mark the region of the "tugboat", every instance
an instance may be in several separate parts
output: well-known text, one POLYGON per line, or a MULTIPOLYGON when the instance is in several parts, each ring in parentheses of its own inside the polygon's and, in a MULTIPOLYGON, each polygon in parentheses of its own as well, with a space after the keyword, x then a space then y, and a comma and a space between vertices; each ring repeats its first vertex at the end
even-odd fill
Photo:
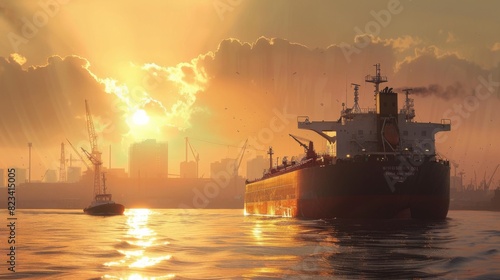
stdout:
POLYGON ((106 193, 105 178, 104 173, 102 176, 102 189, 101 186, 101 167, 102 163, 101 158, 101 153, 98 148, 96 135, 92 118, 87 101, 85 99, 86 111, 86 117, 90 143, 92 151, 91 153, 82 148, 81 148, 94 167, 94 189, 93 191, 94 199, 89 206, 84 209, 84 213, 91 215, 100 215, 104 216, 113 215, 120 215, 124 213, 124 205, 118 204, 111 200, 112 196, 106 193))
POLYGON ((298 128, 314 131, 326 139, 332 153, 321 155, 316 153, 312 141, 307 145, 292 136, 305 149, 306 155, 300 162, 284 160, 280 166, 273 166, 273 149, 269 148, 270 164, 269 169, 260 180, 247 181, 244 204, 245 214, 308 218, 400 218, 445 219, 448 213, 450 196, 450 170, 449 161, 440 158, 435 149, 435 133, 451 130, 451 121, 445 119, 438 123, 418 123, 414 121, 415 113, 413 99, 409 98, 410 89, 405 90, 406 98, 404 107, 398 112, 398 94, 388 87, 380 91, 379 85, 389 80, 380 74, 380 65, 376 64, 375 76, 367 75, 364 80, 375 85, 376 108, 361 109, 358 103, 359 85, 354 83, 354 104, 352 108, 343 107, 340 118, 334 121, 310 121, 308 116, 297 117, 298 128))
POLYGON ((124 206, 113 201, 112 200, 112 195, 106 193, 105 179, 105 175, 103 172, 102 176, 103 184, 103 193, 94 195, 94 199, 89 206, 84 209, 84 213, 91 215, 107 216, 114 215, 122 215, 124 212, 124 206))

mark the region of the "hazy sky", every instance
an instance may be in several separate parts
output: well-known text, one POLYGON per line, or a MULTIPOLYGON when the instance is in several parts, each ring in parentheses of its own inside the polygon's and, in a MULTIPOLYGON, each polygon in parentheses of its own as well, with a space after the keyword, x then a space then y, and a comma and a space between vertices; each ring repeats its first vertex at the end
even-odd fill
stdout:
POLYGON ((361 107, 373 107, 372 86, 364 82, 364 76, 374 72, 373 64, 380 62, 391 87, 397 88, 409 86, 421 89, 414 95, 418 121, 439 122, 443 117, 452 119, 452 131, 438 143, 438 151, 460 165, 469 181, 476 170, 479 180, 499 163, 500 83, 500 25, 498 1, 334 1, 226 0, 152 1, 42 0, 38 1, 0 0, 0 163, 0 167, 27 165, 27 142, 33 142, 34 159, 33 178, 37 180, 48 168, 57 169, 60 145, 67 138, 78 146, 89 147, 84 118, 84 98, 89 100, 99 134, 99 144, 104 153, 113 145, 113 167, 127 167, 128 146, 133 142, 151 138, 169 142, 170 173, 178 173, 178 164, 184 157, 184 137, 189 136, 201 159, 201 173, 208 177, 209 162, 225 157, 236 157, 241 143, 247 138, 254 139, 244 158, 251 158, 272 144, 278 156, 299 154, 303 150, 286 135, 292 133, 319 140, 313 133, 296 130, 296 115, 308 115, 315 119, 338 119, 342 101, 352 105, 350 82, 361 84, 361 107))

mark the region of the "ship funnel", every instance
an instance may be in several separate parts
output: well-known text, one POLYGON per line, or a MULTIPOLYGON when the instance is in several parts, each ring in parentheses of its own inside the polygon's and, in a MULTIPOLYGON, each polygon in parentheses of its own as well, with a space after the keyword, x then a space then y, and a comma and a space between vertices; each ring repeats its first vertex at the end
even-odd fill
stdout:
POLYGON ((385 87, 377 96, 377 130, 379 142, 379 152, 395 151, 399 144, 400 140, 397 115, 398 117, 398 102, 397 93, 393 92, 391 88, 385 87))

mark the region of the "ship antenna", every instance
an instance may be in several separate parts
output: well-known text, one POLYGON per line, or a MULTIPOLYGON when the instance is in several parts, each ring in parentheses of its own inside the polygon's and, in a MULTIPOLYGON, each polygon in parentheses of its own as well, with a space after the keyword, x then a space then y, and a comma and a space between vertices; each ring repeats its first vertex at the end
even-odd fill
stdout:
POLYGON ((358 101, 359 101, 359 93, 358 91, 360 86, 359 84, 351 83, 352 86, 354 86, 354 98, 353 113, 361 113, 361 109, 360 109, 358 101))
POLYGON ((378 63, 374 65, 376 68, 376 74, 375 76, 367 75, 365 78, 365 82, 375 83, 374 84, 375 89, 374 91, 374 95, 375 107, 376 105, 377 95, 379 92, 379 84, 383 83, 388 81, 386 76, 381 76, 380 73, 380 63, 378 63))
POLYGON ((409 98, 409 95, 412 89, 410 88, 406 88, 402 90, 405 92, 405 102, 404 109, 405 117, 407 121, 412 121, 415 116, 414 101, 412 98, 409 98))
POLYGON ((103 171, 102 176, 103 192, 103 194, 106 194, 107 189, 106 186, 106 179, 105 174, 103 171))
POLYGON ((348 96, 347 89, 347 81, 345 77, 345 99, 346 109, 347 107, 347 94, 348 96))

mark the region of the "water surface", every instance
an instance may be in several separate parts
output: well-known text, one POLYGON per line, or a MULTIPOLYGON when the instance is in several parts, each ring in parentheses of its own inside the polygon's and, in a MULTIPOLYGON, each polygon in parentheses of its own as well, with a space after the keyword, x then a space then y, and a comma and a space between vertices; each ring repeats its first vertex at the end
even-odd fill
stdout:
MULTIPOLYGON (((7 231, 5 226, 0 229, 2 252, 0 279, 26 278, 41 279, 350 279, 401 279, 424 278, 461 279, 500 279, 500 212, 462 211, 450 211, 446 221, 384 220, 305 220, 248 216, 244 216, 242 210, 129 209, 123 216, 99 217, 85 215, 79 210, 17 210, 16 245, 16 273, 10 273, 7 269, 7 231)), ((7 217, 7 211, 1 210, 1 217, 7 217)))

